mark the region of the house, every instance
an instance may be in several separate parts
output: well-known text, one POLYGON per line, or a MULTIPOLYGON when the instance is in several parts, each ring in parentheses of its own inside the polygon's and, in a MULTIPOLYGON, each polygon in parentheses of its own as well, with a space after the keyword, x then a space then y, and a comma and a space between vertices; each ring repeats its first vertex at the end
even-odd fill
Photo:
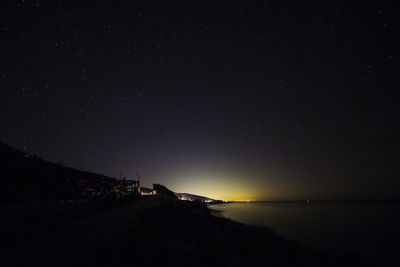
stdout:
POLYGON ((145 187, 140 187, 140 194, 143 195, 154 195, 156 194, 155 190, 145 187))

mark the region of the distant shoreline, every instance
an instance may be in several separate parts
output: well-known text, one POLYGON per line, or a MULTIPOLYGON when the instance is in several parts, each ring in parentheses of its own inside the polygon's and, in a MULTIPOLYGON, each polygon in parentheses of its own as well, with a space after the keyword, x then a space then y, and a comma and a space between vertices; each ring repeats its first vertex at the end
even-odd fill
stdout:
POLYGON ((335 201, 327 200, 320 200, 316 201, 308 201, 310 202, 304 201, 227 201, 220 204, 235 203, 293 203, 310 204, 315 203, 313 204, 321 203, 325 203, 330 204, 328 203, 343 204, 397 204, 395 205, 400 204, 400 200, 339 200, 335 201))

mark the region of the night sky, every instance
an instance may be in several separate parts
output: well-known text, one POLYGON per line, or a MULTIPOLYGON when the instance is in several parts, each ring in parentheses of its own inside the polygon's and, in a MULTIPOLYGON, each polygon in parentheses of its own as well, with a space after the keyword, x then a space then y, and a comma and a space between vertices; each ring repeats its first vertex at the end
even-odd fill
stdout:
POLYGON ((141 175, 143 185, 150 186, 154 182, 163 184, 175 191, 193 193, 226 200, 299 200, 386 199, 399 197, 400 184, 399 128, 400 70, 399 28, 394 9, 383 1, 180 1, 27 1, 2 1, 0 11, 0 141, 55 162, 62 160, 65 165, 117 177, 141 175))

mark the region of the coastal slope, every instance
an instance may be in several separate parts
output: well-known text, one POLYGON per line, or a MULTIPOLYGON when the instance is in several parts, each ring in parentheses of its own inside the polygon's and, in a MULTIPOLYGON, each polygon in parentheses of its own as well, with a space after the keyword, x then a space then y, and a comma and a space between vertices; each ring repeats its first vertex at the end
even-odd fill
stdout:
MULTIPOLYGON (((226 219, 212 216, 207 206, 198 202, 179 201, 175 199, 152 196, 104 210, 100 212, 53 225, 49 223, 53 218, 47 217, 43 223, 40 217, 30 226, 26 224, 25 235, 15 235, 6 251, 8 256, 17 264, 29 264, 75 266, 201 266, 209 265, 216 266, 254 266, 258 265, 279 266, 354 266, 358 264, 348 259, 338 259, 306 248, 292 241, 283 239, 268 228, 249 226, 226 219), (50 227, 35 227, 46 222, 50 227)), ((9 227, 9 234, 13 236, 12 231, 19 232, 18 228, 9 227)))

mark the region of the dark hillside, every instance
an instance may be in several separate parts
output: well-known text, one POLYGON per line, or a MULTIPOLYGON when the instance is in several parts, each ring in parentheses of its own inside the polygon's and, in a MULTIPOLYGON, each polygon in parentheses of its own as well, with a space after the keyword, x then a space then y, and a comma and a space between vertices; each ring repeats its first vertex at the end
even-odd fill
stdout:
POLYGON ((247 226, 230 220, 213 216, 207 206, 200 202, 180 201, 171 190, 160 184, 152 185, 157 192, 156 196, 129 198, 124 201, 109 201, 95 202, 45 201, 82 195, 87 188, 103 188, 120 183, 116 179, 55 164, 15 149, 6 145, 0 144, 0 153, 2 180, 2 190, 1 199, 4 204, 0 210, 2 215, 0 237, 7 244, 5 261, 12 261, 19 266, 33 265, 48 266, 189 266, 255 266, 259 264, 273 266, 356 266, 360 263, 351 259, 341 259, 305 248, 296 243, 282 238, 268 228, 247 226))
POLYGON ((35 156, 16 149, 4 144, 0 143, 0 156, 1 188, 0 201, 3 203, 31 201, 49 200, 76 197, 83 193, 82 189, 86 185, 96 186, 100 185, 110 187, 117 183, 116 179, 102 175, 79 170, 72 168, 66 167, 61 164, 52 163, 35 156))
MULTIPOLYGON (((51 225, 47 227, 25 226, 32 227, 30 234, 18 235, 10 244, 7 255, 22 266, 34 264, 44 266, 200 266, 360 266, 360 262, 349 259, 339 259, 329 255, 308 249, 292 241, 284 239, 268 228, 247 226, 224 218, 214 217, 203 203, 198 202, 180 201, 175 198, 152 196, 110 209, 106 209, 97 213, 72 220, 60 225, 51 225), (22 253, 25 257, 17 257, 22 253)), ((18 233, 20 229, 11 227, 18 233)))

